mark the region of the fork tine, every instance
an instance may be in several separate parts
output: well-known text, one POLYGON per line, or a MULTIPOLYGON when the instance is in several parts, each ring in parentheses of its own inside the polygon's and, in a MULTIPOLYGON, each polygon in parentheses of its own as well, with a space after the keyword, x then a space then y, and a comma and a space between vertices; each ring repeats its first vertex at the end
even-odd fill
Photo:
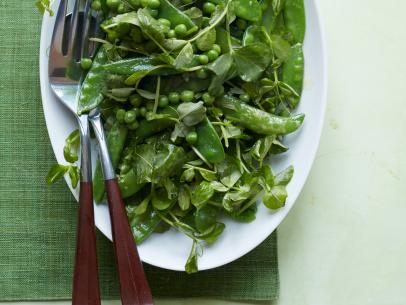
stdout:
POLYGON ((81 58, 85 57, 89 57, 89 51, 90 53, 89 46, 89 42, 90 24, 92 16, 91 17, 90 8, 91 2, 90 0, 86 0, 83 15, 82 37, 81 50, 81 58))
POLYGON ((75 2, 71 17, 70 27, 69 36, 69 40, 68 38, 69 43, 67 56, 76 60, 78 59, 76 57, 75 59, 77 43, 78 31, 79 18, 80 4, 81 0, 74 0, 75 2))
POLYGON ((61 0, 60 3, 57 13, 55 21, 54 29, 52 37, 51 46, 53 46, 53 50, 54 50, 60 54, 64 53, 63 52, 63 45, 65 29, 66 18, 67 6, 67 0, 61 0))

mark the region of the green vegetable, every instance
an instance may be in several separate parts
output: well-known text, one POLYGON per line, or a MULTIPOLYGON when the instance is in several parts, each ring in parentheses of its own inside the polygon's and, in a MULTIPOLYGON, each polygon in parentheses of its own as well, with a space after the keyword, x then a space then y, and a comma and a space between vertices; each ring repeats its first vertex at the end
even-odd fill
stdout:
MULTIPOLYGON (((95 38, 94 42, 103 44, 94 60, 84 58, 81 63, 87 74, 82 86, 79 98, 79 113, 86 113, 96 107, 100 107, 108 139, 109 150, 118 178, 120 190, 126 202, 128 216, 136 244, 140 243, 153 234, 162 233, 172 227, 192 239, 193 245, 184 270, 189 273, 198 272, 198 259, 206 245, 215 242, 226 228, 219 218, 228 217, 242 223, 255 221, 258 201, 273 211, 283 207, 288 199, 287 186, 293 176, 293 166, 277 174, 273 173, 268 161, 276 154, 286 153, 288 149, 283 136, 299 130, 305 115, 292 113, 299 102, 303 87, 304 61, 302 46, 305 30, 304 0, 211 0, 207 1, 177 0, 96 0, 92 2, 93 13, 99 12, 105 18, 100 28, 106 33, 107 41, 95 38)), ((68 174, 75 188, 79 180, 79 171, 74 163, 78 161, 79 134, 75 131, 67 138, 64 153, 68 165, 54 165, 47 177, 47 182, 52 183, 68 174)), ((94 198, 99 202, 105 194, 100 164, 97 164, 94 180, 94 198)), ((43 9, 49 8, 49 2, 40 0, 43 9)))
POLYGON ((229 120, 238 123, 244 127, 253 131, 259 134, 270 135, 282 135, 291 133, 297 130, 302 124, 305 116, 302 114, 291 117, 279 117, 268 113, 264 111, 246 104, 230 96, 224 96, 224 97, 215 104, 223 110, 229 120))

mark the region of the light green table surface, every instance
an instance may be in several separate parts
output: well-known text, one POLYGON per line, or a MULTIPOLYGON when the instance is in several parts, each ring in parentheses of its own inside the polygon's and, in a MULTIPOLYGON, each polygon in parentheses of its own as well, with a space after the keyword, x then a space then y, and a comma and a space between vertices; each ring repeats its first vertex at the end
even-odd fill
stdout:
MULTIPOLYGON (((321 144, 312 172, 296 205, 280 227, 278 234, 279 242, 281 289, 280 299, 275 305, 406 305, 406 95, 402 93, 406 90, 406 2, 402 0, 319 0, 326 31, 329 59, 329 89, 327 113, 321 144)), ((156 305, 225 305, 270 304, 266 303, 240 303, 215 300, 159 300, 156 305)), ((105 305, 114 305, 120 302, 104 302, 105 305)), ((53 303, 63 305, 69 302, 53 303)))

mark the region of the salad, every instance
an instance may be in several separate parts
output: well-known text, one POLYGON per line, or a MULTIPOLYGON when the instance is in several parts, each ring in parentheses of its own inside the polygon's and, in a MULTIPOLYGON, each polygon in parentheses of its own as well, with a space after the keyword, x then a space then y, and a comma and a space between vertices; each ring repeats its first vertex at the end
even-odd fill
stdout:
MULTIPOLYGON (((285 153, 289 150, 283 143, 283 136, 298 131, 304 120, 304 114, 292 114, 299 103, 303 85, 304 59, 302 47, 305 31, 304 0, 92 0, 93 13, 104 17, 101 26, 106 38, 91 38, 101 45, 95 59, 83 58, 81 64, 88 72, 82 86, 79 101, 79 113, 86 113, 97 107, 101 109, 111 158, 116 170, 122 195, 127 205, 127 212, 135 243, 140 244, 154 233, 162 234, 171 227, 183 233, 194 242, 185 266, 185 272, 198 272, 198 258, 206 244, 215 243, 225 229, 224 219, 231 218, 241 223, 254 221, 259 200, 268 208, 274 211, 284 206, 287 198, 286 186, 292 178, 294 170, 292 166, 279 173, 274 173, 269 162, 273 155, 285 153)), ((68 172, 75 188, 79 179, 76 163, 78 159, 79 133, 75 130, 66 141, 64 156, 69 165, 54 165, 46 179, 50 184, 68 172)), ((94 176, 94 199, 101 203, 105 195, 104 182, 99 161, 94 176)))

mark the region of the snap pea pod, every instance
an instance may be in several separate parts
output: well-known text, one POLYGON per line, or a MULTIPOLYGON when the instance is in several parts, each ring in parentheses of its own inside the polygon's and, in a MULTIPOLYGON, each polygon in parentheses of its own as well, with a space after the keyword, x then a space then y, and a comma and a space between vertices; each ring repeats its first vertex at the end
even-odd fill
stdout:
POLYGON ((290 55, 283 67, 282 74, 282 80, 290 86, 296 91, 297 95, 289 95, 288 99, 291 109, 293 109, 298 105, 302 91, 303 87, 304 71, 304 56, 302 46, 303 45, 299 43, 291 47, 290 55))
POLYGON ((170 117, 153 120, 152 121, 142 120, 139 125, 135 132, 131 134, 131 140, 135 143, 139 143, 143 140, 157 133, 175 125, 176 121, 170 118, 178 118, 178 114, 175 108, 171 107, 166 107, 157 113, 162 114, 166 114, 170 117))
POLYGON ((78 104, 78 113, 82 114, 89 111, 94 108, 103 101, 103 96, 102 92, 105 86, 104 75, 98 72, 98 68, 102 65, 108 62, 107 52, 104 47, 101 47, 95 57, 91 68, 83 82, 80 92, 78 104))
POLYGON ((161 219, 158 214, 154 209, 150 208, 142 215, 138 215, 135 213, 136 207, 132 206, 127 206, 127 213, 129 220, 130 226, 131 226, 134 239, 137 245, 141 243, 153 233, 160 223, 161 219))
POLYGON ((212 124, 207 117, 203 121, 196 126, 197 139, 197 143, 195 145, 196 148, 202 155, 206 160, 212 163, 219 163, 225 159, 225 154, 223 146, 217 133, 212 124))
POLYGON ((305 116, 302 114, 290 117, 281 117, 273 115, 257 108, 251 106, 232 96, 227 95, 216 101, 216 105, 223 110, 224 113, 229 120, 237 123, 246 128, 259 134, 270 135, 282 135, 291 133, 297 130, 302 124, 305 116))
MULTIPOLYGON (((107 143, 112 163, 115 168, 118 163, 126 141, 128 130, 126 126, 116 121, 108 133, 107 138, 107 143)), ((93 180, 93 192, 95 201, 99 202, 103 199, 105 191, 105 186, 100 162, 101 161, 97 160, 95 172, 93 180)))
POLYGON ((169 20, 171 23, 171 27, 175 27, 176 25, 183 24, 187 27, 188 30, 187 35, 188 35, 196 31, 197 31, 198 28, 190 18, 184 13, 175 7, 170 1, 166 0, 160 0, 159 18, 163 18, 169 20))
POLYGON ((305 9, 303 0, 286 0, 285 4, 284 15, 285 26, 292 35, 295 43, 303 43, 305 35, 306 25, 305 9))

